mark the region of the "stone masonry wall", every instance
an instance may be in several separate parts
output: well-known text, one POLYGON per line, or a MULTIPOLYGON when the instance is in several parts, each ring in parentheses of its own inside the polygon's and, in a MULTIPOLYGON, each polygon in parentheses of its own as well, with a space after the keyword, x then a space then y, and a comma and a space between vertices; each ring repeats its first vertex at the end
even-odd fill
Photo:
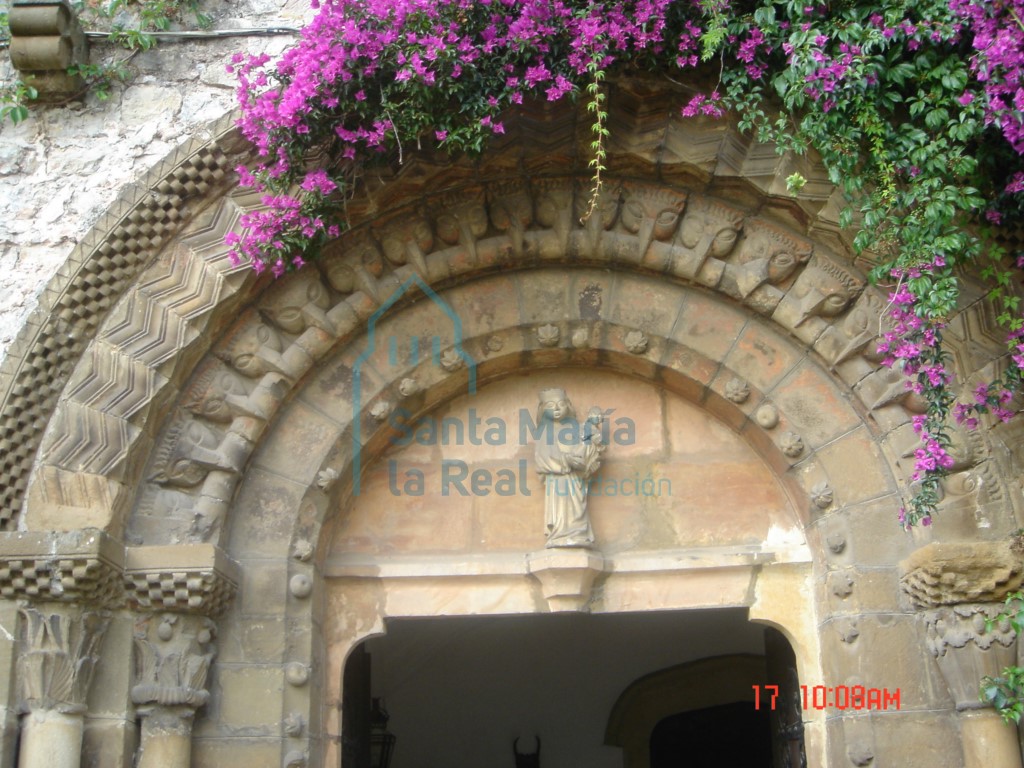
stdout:
MULTIPOLYGON (((92 93, 64 105, 36 105, 27 120, 15 126, 8 120, 0 126, 0 362, 38 300, 40 293, 70 253, 125 186, 141 178, 180 143, 200 135, 205 125, 235 108, 235 77, 224 70, 235 52, 279 54, 295 39, 290 35, 234 37, 193 42, 161 42, 156 48, 136 54, 128 64, 135 74, 129 82, 116 86, 108 99, 100 100, 92 93)), ((307 0, 232 0, 228 2, 206 2, 203 9, 217 30, 274 27, 300 27, 311 12, 307 0)), ((91 64, 129 53, 107 43, 92 41, 91 64)), ((0 52, 0 81, 8 83, 15 75, 6 52, 0 52)))

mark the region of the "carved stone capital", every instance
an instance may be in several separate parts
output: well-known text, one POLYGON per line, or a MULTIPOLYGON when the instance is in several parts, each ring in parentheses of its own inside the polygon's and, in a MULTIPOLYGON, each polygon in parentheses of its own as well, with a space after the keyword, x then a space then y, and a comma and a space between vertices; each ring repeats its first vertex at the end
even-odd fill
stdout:
POLYGON ((0 597, 8 599, 24 599, 36 602, 65 602, 107 607, 121 602, 123 595, 121 580, 123 564, 123 547, 98 529, 86 529, 72 532, 23 532, 0 534, 0 597))
POLYGON ((989 706, 978 699, 978 682, 986 675, 997 676, 1005 666, 1013 665, 1016 655, 1015 634, 1007 621, 995 622, 989 630, 988 626, 1004 608, 1000 603, 975 603, 936 608, 923 614, 926 631, 926 646, 936 659, 958 710, 979 709, 989 706))
POLYGON ((901 565, 901 588, 916 608, 929 608, 967 603, 1001 602, 1008 593, 1019 590, 1024 582, 1024 559, 1010 548, 1010 542, 985 542, 943 543, 935 542, 916 550, 901 565))
POLYGON ((19 708, 24 712, 40 710, 55 710, 64 714, 77 714, 85 711, 87 695, 94 667, 98 659, 98 648, 109 617, 103 612, 84 611, 75 606, 51 605, 38 607, 27 605, 20 607, 19 640, 22 645, 17 661, 20 690, 19 708))
POLYGON ((165 613, 141 617, 136 621, 134 643, 134 684, 131 691, 132 700, 139 708, 140 714, 156 716, 171 726, 180 723, 185 726, 191 718, 190 712, 206 703, 210 695, 206 688, 208 671, 215 652, 215 623, 207 617, 165 613))
POLYGON ((128 548, 126 555, 125 581, 129 603, 145 611, 169 611, 216 616, 226 610, 237 591, 240 579, 238 566, 213 544, 189 544, 185 545, 128 548))

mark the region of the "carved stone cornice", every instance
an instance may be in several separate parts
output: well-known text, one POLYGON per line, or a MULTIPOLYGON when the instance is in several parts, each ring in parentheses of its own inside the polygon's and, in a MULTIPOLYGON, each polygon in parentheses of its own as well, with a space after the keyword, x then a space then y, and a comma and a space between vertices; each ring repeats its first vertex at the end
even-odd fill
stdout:
POLYGON ((82 611, 77 606, 52 605, 48 607, 24 606, 20 608, 19 639, 22 645, 17 661, 20 690, 19 708, 23 711, 54 710, 67 714, 76 714, 85 711, 87 694, 98 655, 99 644, 108 622, 107 614, 94 611, 82 611))
POLYGON ((121 602, 123 594, 121 579, 124 555, 123 546, 95 528, 70 532, 24 532, 0 534, 0 597, 8 599, 24 599, 34 602, 63 602, 108 607, 121 602))
POLYGON ((213 621, 205 617, 174 614, 161 614, 142 617, 136 622, 134 642, 134 682, 131 693, 133 703, 141 707, 157 706, 175 710, 182 707, 193 710, 205 704, 209 697, 206 687, 208 671, 216 650, 214 644, 215 626, 213 621))
POLYGON ((190 544, 184 545, 128 548, 126 555, 125 584, 129 603, 141 610, 157 612, 168 611, 216 616, 226 610, 237 591, 240 577, 239 567, 218 548, 211 544, 190 544))
POLYGON ((968 603, 1000 602, 1011 592, 1020 589, 1024 581, 1024 559, 1010 548, 1010 542, 978 542, 944 543, 935 542, 918 549, 900 564, 902 589, 916 608, 930 608, 968 603))

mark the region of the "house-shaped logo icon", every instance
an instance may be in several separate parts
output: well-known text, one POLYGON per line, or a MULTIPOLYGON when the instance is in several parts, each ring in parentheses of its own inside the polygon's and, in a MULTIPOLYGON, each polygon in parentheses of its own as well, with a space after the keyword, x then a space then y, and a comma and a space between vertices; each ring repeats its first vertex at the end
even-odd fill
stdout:
POLYGON ((439 296, 417 273, 406 279, 392 294, 369 318, 367 329, 367 349, 357 358, 353 371, 353 493, 359 496, 361 485, 361 473, 363 389, 362 376, 364 367, 370 357, 376 354, 380 343, 387 344, 387 360, 389 365, 396 366, 400 364, 400 356, 406 349, 402 342, 408 345, 409 357, 401 362, 410 368, 419 364, 423 352, 420 337, 413 336, 403 341, 391 334, 382 340, 376 326, 382 317, 411 290, 418 288, 434 304, 438 307, 452 324, 452 343, 446 349, 442 349, 442 338, 437 335, 430 337, 427 344, 431 362, 447 371, 452 368, 442 364, 442 354, 445 360, 460 360, 468 371, 467 394, 476 394, 477 375, 476 362, 463 348, 463 333, 461 319, 450 305, 439 296))

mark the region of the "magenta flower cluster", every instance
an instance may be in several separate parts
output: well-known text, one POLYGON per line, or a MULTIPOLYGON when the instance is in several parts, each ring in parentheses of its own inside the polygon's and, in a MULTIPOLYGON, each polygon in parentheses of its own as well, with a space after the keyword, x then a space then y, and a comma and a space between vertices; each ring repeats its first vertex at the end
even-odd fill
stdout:
POLYGON ((1024 68, 1024 36, 1021 32, 1024 21, 1024 0, 1000 0, 996 2, 978 2, 974 0, 951 0, 952 9, 967 22, 973 35, 972 46, 976 53, 970 62, 978 82, 983 84, 987 103, 985 108, 987 121, 998 126, 1005 138, 1017 153, 1024 153, 1024 80, 1021 75, 1024 68))
POLYGON ((737 117, 740 127, 785 149, 817 148, 834 183, 843 187, 852 206, 864 213, 856 243, 886 254, 878 275, 895 280, 881 352, 884 364, 903 372, 914 397, 927 408, 913 423, 920 440, 911 477, 919 491, 899 517, 902 525, 929 524, 938 498, 938 478, 952 467, 947 417, 975 427, 982 414, 1008 419, 1024 366, 1024 331, 1013 329, 1008 357, 1010 373, 976 391, 970 403, 955 404, 941 336, 956 302, 954 270, 970 257, 973 234, 961 236, 965 223, 1001 223, 1009 196, 1024 193, 1024 169, 1008 166, 995 191, 973 189, 972 175, 980 165, 971 155, 993 135, 1015 155, 1024 154, 1024 0, 930 0, 898 4, 853 0, 843 3, 782 3, 760 0, 735 9, 725 0, 323 0, 318 11, 296 45, 274 64, 265 56, 235 56, 231 68, 239 78, 240 130, 254 145, 259 162, 239 171, 242 184, 260 191, 263 208, 243 214, 243 234, 229 236, 234 261, 279 275, 296 268, 343 229, 342 209, 354 182, 376 161, 401 162, 404 150, 426 144, 454 153, 481 151, 494 135, 506 132, 504 112, 525 100, 589 99, 596 110, 606 71, 646 68, 690 88, 680 102, 682 117, 737 117), (702 88, 692 88, 679 69, 700 70, 702 88), (766 103, 783 103, 782 117, 771 115, 766 103))

